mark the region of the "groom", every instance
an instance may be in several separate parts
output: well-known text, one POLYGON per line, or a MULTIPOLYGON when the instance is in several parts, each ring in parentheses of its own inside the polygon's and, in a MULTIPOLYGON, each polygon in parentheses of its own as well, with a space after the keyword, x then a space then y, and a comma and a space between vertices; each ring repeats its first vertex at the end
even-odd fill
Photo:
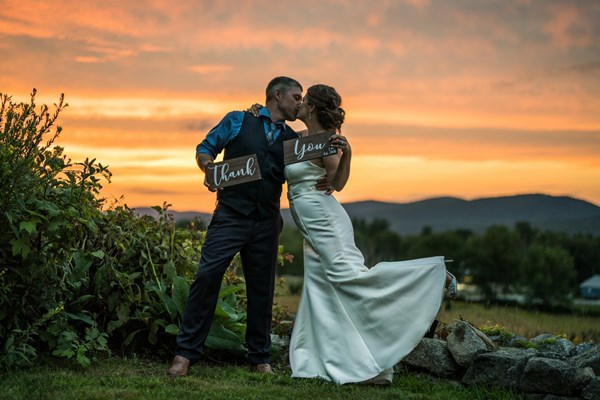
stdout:
POLYGON ((247 291, 247 319, 246 342, 248 349, 247 356, 252 370, 263 373, 272 373, 270 351, 271 343, 270 334, 274 286, 279 236, 282 226, 280 211, 280 199, 284 177, 283 140, 296 139, 297 135, 284 121, 294 121, 302 99, 302 86, 294 79, 282 76, 272 79, 266 87, 266 107, 261 108, 258 118, 247 112, 231 111, 207 135, 197 147, 196 162, 203 172, 219 153, 224 150, 224 160, 248 155, 256 154, 262 179, 223 188, 217 192, 217 205, 206 233, 205 241, 201 251, 201 259, 193 282, 191 286, 181 326, 177 338, 177 351, 167 375, 174 377, 188 375, 189 366, 201 359, 213 317, 223 276, 236 253, 240 252, 247 291))

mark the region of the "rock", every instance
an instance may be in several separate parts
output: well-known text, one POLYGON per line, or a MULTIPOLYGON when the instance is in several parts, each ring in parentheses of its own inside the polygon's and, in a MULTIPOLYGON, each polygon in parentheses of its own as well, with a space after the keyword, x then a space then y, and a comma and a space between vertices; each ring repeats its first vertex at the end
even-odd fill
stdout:
POLYGON ((460 368, 450 353, 446 342, 438 339, 424 338, 411 353, 406 356, 401 362, 408 367, 424 370, 435 376, 442 377, 448 377, 457 374, 460 368))
POLYGON ((583 368, 578 368, 572 371, 571 388, 576 393, 580 393, 590 382, 596 378, 596 374, 594 373, 593 369, 589 367, 583 368))
POLYGON ((600 377, 596 377, 596 378, 589 382, 587 386, 583 389, 581 394, 581 398, 585 400, 596 400, 600 399, 600 377))
POLYGON ((463 367, 468 368, 471 363, 478 354, 494 350, 496 346, 486 335, 465 321, 457 321, 449 327, 450 332, 447 338, 448 349, 457 363, 463 367))
POLYGON ((528 360, 524 370, 520 385, 520 390, 531 393, 541 393, 562 395, 566 395, 570 394, 565 377, 569 368, 568 364, 560 360, 556 360, 544 358, 535 357, 528 360))
POLYGON ((499 343, 495 343, 483 333, 465 321, 460 320, 444 328, 443 332, 436 339, 424 338, 411 353, 404 358, 401 363, 404 367, 421 371, 432 379, 445 379, 458 385, 475 386, 483 386, 519 392, 530 400, 600 400, 600 346, 592 343, 586 343, 576 346, 569 340, 549 334, 540 335, 532 339, 514 336, 509 342, 508 335, 499 335, 496 339, 499 343), (507 342, 509 347, 498 347, 507 342))
POLYGON ((525 350, 513 348, 502 348, 494 352, 485 353, 477 355, 463 377, 462 382, 466 385, 484 385, 490 387, 498 387, 510 390, 518 390, 524 368, 529 358, 534 357, 538 355, 538 351, 534 349, 529 349, 525 350))
POLYGON ((542 334, 530 339, 531 342, 536 344, 540 342, 555 338, 555 336, 551 334, 542 334))
POLYGON ((515 336, 510 340, 509 345, 511 347, 524 347, 523 344, 525 343, 529 344, 529 340, 526 338, 522 336, 515 336))
POLYGON ((600 346, 594 346, 583 353, 570 359, 570 363, 575 366, 582 368, 589 367, 593 369, 594 373, 598 376, 600 376, 600 346))
POLYGON ((539 353, 539 357, 552 359, 563 360, 567 360, 568 357, 551 351, 540 351, 539 353))
POLYGON ((520 385, 520 389, 525 392, 534 393, 542 393, 567 396, 579 394, 582 388, 586 386, 593 377, 593 372, 591 369, 573 368, 571 364, 561 360, 536 357, 532 357, 528 361, 524 369, 520 385))
MULTIPOLYGON (((539 351, 543 353, 552 352, 550 353, 555 353, 561 357, 567 357, 575 354, 575 346, 570 340, 552 335, 548 334, 543 334, 531 339, 530 342, 536 345, 539 351)), ((555 356, 550 358, 556 358, 555 356)))
POLYGON ((578 356, 582 354, 595 347, 597 346, 592 342, 585 342, 576 346, 575 353, 576 354, 573 355, 578 356))

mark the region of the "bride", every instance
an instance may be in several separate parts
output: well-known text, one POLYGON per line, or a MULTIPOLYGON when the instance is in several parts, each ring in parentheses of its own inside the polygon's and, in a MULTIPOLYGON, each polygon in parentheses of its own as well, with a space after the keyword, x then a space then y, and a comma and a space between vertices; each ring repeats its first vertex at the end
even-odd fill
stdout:
POLYGON ((432 324, 440 307, 445 287, 452 298, 456 295, 456 278, 446 271, 442 256, 395 262, 382 262, 370 268, 364 265, 364 258, 355 244, 351 220, 340 203, 334 197, 316 189, 315 183, 326 175, 332 190, 342 190, 349 178, 352 150, 348 140, 340 133, 346 112, 341 107, 341 98, 334 88, 319 84, 309 87, 296 117, 304 122, 307 128, 301 135, 310 135, 335 130, 329 141, 339 149, 338 154, 319 159, 291 164, 285 167, 290 208, 294 221, 304 237, 304 282, 290 343, 290 361, 293 377, 312 378, 316 377, 339 384, 364 382, 378 384, 390 384, 393 376, 393 366, 414 349, 432 324))

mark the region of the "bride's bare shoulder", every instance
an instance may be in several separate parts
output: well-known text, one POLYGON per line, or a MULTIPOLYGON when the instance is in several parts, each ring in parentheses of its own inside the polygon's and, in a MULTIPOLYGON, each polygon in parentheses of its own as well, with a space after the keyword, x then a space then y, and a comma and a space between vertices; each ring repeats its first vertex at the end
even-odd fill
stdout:
POLYGON ((308 130, 306 129, 304 129, 300 131, 295 132, 299 135, 302 136, 307 136, 308 134, 308 130))

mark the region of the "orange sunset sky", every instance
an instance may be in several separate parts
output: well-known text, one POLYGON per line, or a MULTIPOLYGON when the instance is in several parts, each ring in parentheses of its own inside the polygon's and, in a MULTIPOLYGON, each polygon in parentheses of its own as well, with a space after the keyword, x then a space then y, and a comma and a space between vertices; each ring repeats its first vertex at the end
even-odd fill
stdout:
MULTIPOLYGON (((14 96, 13 100, 26 101, 33 87, 38 89, 37 103, 53 104, 63 92, 69 105, 58 120, 64 131, 57 143, 74 162, 93 157, 109 167, 114 177, 102 193, 108 197, 121 197, 131 207, 151 206, 169 202, 174 210, 213 211, 215 196, 203 187, 204 176, 194 163, 195 147, 227 111, 264 101, 264 87, 273 76, 289 74, 305 86, 322 82, 337 87, 348 115, 343 130, 353 146, 353 170, 348 186, 336 196, 342 203, 370 199, 404 203, 439 196, 454 196, 466 199, 532 193, 573 196, 600 205, 600 1, 538 0, 347 0, 263 1, 144 0, 66 1, 0 0, 0 92, 14 96)), ((303 127, 299 121, 290 124, 295 128, 303 127)))

